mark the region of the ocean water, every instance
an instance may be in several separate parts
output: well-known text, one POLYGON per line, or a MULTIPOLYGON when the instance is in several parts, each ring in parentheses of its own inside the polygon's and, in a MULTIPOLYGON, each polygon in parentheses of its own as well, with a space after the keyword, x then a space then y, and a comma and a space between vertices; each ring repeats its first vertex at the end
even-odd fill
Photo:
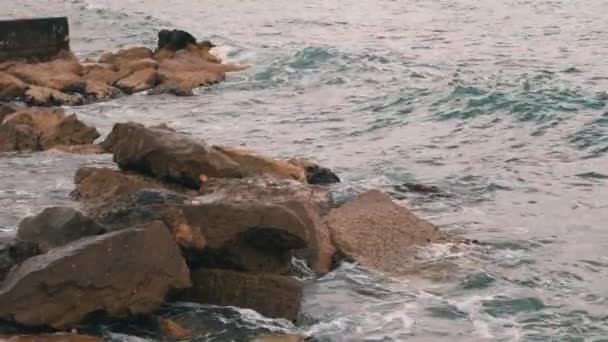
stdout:
MULTIPOLYGON (((66 14, 70 19, 73 49, 80 57, 97 57, 105 50, 144 44, 153 47, 160 28, 181 28, 219 45, 217 52, 229 61, 253 64, 249 70, 229 75, 225 83, 197 91, 197 97, 149 96, 141 94, 104 103, 69 109, 107 134, 113 123, 132 120, 148 124, 165 123, 213 143, 243 144, 279 157, 308 156, 335 170, 345 181, 334 190, 343 195, 378 187, 445 230, 482 241, 479 246, 456 250, 444 244, 420 249, 413 274, 390 279, 349 264, 307 285, 299 325, 264 318, 249 310, 180 304, 164 308, 164 315, 184 321, 198 333, 194 341, 244 341, 259 333, 302 332, 327 341, 608 341, 608 21, 608 0, 387 0, 286 2, 274 0, 0 0, 0 17, 9 18, 66 14), (402 191, 405 181, 439 186, 446 196, 427 197, 402 191)), ((0 155, 0 229, 13 230, 20 219, 49 205, 78 205, 67 198, 77 166, 111 164, 111 157, 39 153, 0 155)), ((99 328, 114 341, 153 340, 157 337, 127 327, 110 325, 99 328)))

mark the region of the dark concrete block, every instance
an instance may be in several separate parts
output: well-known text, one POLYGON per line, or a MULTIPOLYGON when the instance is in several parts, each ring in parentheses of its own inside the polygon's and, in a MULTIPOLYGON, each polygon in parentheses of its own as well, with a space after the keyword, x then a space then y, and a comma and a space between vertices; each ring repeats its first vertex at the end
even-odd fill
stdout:
POLYGON ((62 50, 69 50, 69 27, 67 17, 58 17, 56 18, 44 18, 12 20, 0 20, 0 62, 17 59, 38 60, 42 61, 50 59, 62 50))

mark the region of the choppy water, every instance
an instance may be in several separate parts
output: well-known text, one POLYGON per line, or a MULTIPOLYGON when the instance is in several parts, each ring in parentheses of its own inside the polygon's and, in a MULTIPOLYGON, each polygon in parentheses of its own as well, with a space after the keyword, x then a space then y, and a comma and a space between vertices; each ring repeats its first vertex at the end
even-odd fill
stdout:
MULTIPOLYGON (((174 0, 0 0, 0 17, 67 14, 71 21, 73 49, 84 57, 97 55, 107 48, 143 44, 153 46, 158 28, 181 28, 219 43, 222 55, 233 61, 255 64, 250 70, 229 76, 227 81, 192 98, 138 95, 75 109, 78 114, 107 133, 114 122, 132 120, 151 124, 164 122, 216 143, 244 144, 276 155, 312 157, 336 170, 346 183, 338 190, 345 193, 367 188, 382 188, 446 230, 462 233, 485 242, 479 247, 453 254, 448 246, 436 246, 420 251, 418 272, 403 279, 379 279, 349 264, 307 287, 300 327, 260 318, 251 312, 184 305, 168 309, 168 313, 205 327, 197 340, 236 340, 260 331, 304 331, 328 341, 608 341, 608 95, 608 2, 604 0, 444 0, 378 1, 174 0), (394 187, 409 181, 438 185, 452 196, 436 198, 415 197, 394 187)), ((47 205, 67 202, 74 170, 83 163, 111 163, 110 158, 42 153, 4 156, 0 159, 0 229, 13 229, 20 218, 47 205)), ((121 341, 129 336, 115 331, 113 338, 121 341)))

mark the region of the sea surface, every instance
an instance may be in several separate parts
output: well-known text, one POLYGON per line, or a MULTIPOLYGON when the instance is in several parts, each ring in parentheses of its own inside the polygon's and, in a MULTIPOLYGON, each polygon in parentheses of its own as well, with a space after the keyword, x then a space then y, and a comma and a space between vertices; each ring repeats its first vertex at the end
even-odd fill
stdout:
MULTIPOLYGON (((217 52, 228 61, 253 64, 251 69, 229 75, 225 83, 197 91, 196 97, 134 95, 107 102, 69 109, 106 134, 115 122, 165 123, 213 143, 242 144, 279 157, 309 157, 335 170, 344 181, 333 190, 345 196, 374 187, 390 192, 395 199, 445 230, 481 241, 480 245, 461 250, 440 244, 419 250, 414 273, 390 279, 349 264, 307 285, 299 325, 264 318, 251 311, 183 303, 164 308, 164 314, 184 322, 198 334, 192 341, 245 341, 259 333, 293 332, 312 335, 323 341, 608 341, 608 0, 310 0, 306 1, 238 0, 0 0, 0 18, 68 15, 71 27, 72 49, 81 57, 97 57, 105 50, 138 45, 154 46, 159 28, 181 28, 219 45, 217 52), (436 185, 445 196, 414 195, 403 190, 406 182, 436 185)), ((78 205, 69 200, 74 171, 81 165, 112 165, 111 156, 84 156, 50 153, 0 155, 0 229, 13 230, 21 218, 50 205, 78 205)), ((109 325, 98 328, 113 341, 140 341, 156 339, 131 327, 109 325)))

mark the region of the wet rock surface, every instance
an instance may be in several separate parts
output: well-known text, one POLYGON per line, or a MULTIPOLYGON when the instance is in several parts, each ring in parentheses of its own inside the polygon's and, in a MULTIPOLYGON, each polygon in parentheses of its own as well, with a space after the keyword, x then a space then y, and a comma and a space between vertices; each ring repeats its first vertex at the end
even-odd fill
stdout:
POLYGON ((227 72, 246 70, 246 65, 225 64, 209 50, 216 46, 207 40, 198 42, 190 33, 180 30, 161 30, 158 34, 158 46, 155 52, 146 47, 133 47, 103 54, 97 62, 90 61, 80 62, 70 51, 62 51, 52 60, 40 63, 28 63, 21 61, 4 62, 0 71, 0 100, 22 101, 31 106, 75 106, 97 101, 109 100, 124 94, 131 94, 149 90, 154 94, 162 93, 183 96, 194 96, 193 88, 214 84, 224 79, 227 72))
POLYGON ((394 203, 389 195, 376 190, 372 190, 360 195, 354 199, 331 211, 325 219, 330 232, 332 240, 337 249, 346 256, 351 257, 362 265, 369 268, 392 274, 397 274, 407 270, 408 262, 415 254, 411 247, 424 245, 437 242, 447 241, 447 236, 441 232, 437 227, 425 220, 419 218, 405 208, 394 203))
POLYGON ((184 288, 190 286, 189 272, 177 246, 162 223, 154 223, 147 226, 124 230, 99 236, 82 239, 69 245, 53 249, 46 253, 30 258, 11 271, 0 288, 0 317, 27 325, 46 325, 56 328, 63 328, 76 324, 92 312, 102 311, 114 316, 152 312, 163 302, 168 291, 173 288, 184 288))
POLYGON ((36 255, 40 252, 36 244, 32 242, 24 241, 18 239, 15 234, 7 233, 0 233, 0 285, 5 277, 12 268, 29 258, 36 255))
POLYGON ((4 114, 0 126, 0 152, 21 151, 39 151, 56 147, 67 149, 67 146, 91 145, 100 135, 95 128, 87 125, 78 119, 74 114, 66 116, 63 109, 51 109, 36 107, 29 108, 25 107, 13 107, 13 112, 4 114))
POLYGON ((234 306, 253 309, 268 317, 277 318, 283 318, 294 322, 299 312, 300 299, 302 295, 302 283, 290 277, 264 274, 251 274, 227 270, 209 269, 199 269, 192 272, 193 287, 187 290, 182 296, 182 300, 226 306, 234 306))
POLYGON ((201 174, 210 177, 242 177, 238 164, 225 155, 213 149, 204 142, 195 140, 187 135, 163 129, 147 127, 133 123, 125 123, 123 124, 116 124, 108 137, 101 145, 105 148, 113 152, 114 160, 122 170, 132 170, 144 174, 150 175, 161 180, 172 182, 196 189, 201 186, 201 174))
POLYGON ((62 246, 70 242, 78 240, 85 237, 99 235, 105 232, 106 229, 77 210, 69 207, 51 207, 45 209, 39 214, 25 218, 20 222, 17 234, 18 238, 24 241, 28 241, 36 244, 41 251, 45 252, 55 247, 62 246))

